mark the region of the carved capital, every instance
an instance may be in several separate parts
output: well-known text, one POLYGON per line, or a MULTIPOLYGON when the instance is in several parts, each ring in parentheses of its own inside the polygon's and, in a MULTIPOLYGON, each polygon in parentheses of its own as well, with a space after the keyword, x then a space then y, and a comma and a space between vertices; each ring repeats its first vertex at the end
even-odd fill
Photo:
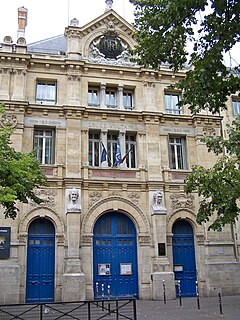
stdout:
POLYGON ((87 244, 91 245, 92 243, 92 236, 82 236, 82 244, 87 244))
POLYGON ((150 239, 151 241, 150 236, 139 236, 139 241, 140 245, 150 245, 150 239))

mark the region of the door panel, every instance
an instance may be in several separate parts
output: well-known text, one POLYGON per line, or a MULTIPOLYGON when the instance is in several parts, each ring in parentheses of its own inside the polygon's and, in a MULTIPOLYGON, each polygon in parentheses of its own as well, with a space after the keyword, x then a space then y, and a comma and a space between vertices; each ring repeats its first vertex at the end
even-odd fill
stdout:
MULTIPOLYGON (((175 223, 173 227, 173 262, 174 266, 175 280, 180 280, 181 286, 181 290, 182 296, 188 297, 196 295, 196 267, 194 245, 194 237, 192 227, 187 221, 181 220, 175 223)), ((177 288, 177 296, 178 294, 178 286, 177 288)))
POLYGON ((51 222, 47 220, 43 219, 37 219, 30 224, 28 239, 27 271, 26 290, 26 302, 50 302, 54 301, 54 290, 55 248, 55 233, 54 228, 51 222))
POLYGON ((95 298, 101 298, 103 294, 106 298, 110 292, 110 297, 127 297, 131 296, 138 297, 137 258, 136 233, 135 228, 131 220, 125 215, 116 212, 112 212, 104 215, 98 219, 94 228, 94 244, 93 248, 94 266, 94 286, 95 298))

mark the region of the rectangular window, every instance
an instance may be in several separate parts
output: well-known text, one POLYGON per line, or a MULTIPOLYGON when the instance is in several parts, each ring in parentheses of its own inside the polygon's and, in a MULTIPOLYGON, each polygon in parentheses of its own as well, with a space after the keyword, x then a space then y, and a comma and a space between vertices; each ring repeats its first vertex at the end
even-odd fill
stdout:
POLYGON ((165 109, 167 113, 174 114, 182 114, 182 108, 177 105, 180 100, 180 95, 178 94, 165 94, 165 109))
POLYGON ((240 100, 234 100, 233 98, 232 105, 233 111, 233 115, 236 116, 240 114, 240 100))
POLYGON ((186 141, 184 137, 176 137, 170 136, 169 139, 169 152, 170 168, 172 169, 183 170, 187 169, 186 154, 186 141))
POLYGON ((52 164, 54 163, 55 143, 55 130, 53 129, 43 129, 39 128, 34 130, 34 149, 36 149, 36 156, 40 163, 41 164, 52 164))
POLYGON ((128 168, 136 168, 136 138, 134 134, 126 134, 126 164, 128 168))
POLYGON ((124 89, 123 94, 123 105, 125 109, 127 109, 132 110, 133 108, 133 95, 132 91, 125 91, 124 89))
POLYGON ((116 91, 114 90, 106 90, 105 97, 105 102, 107 107, 112 108, 116 108, 117 104, 116 103, 116 91))
MULTIPOLYGON (((89 166, 101 166, 101 161, 103 162, 107 161, 107 167, 114 167, 116 162, 117 144, 119 133, 117 132, 108 132, 107 137, 107 142, 103 144, 101 141, 100 137, 100 133, 96 132, 89 132, 89 166), (106 149, 106 157, 103 158, 103 145, 106 149)), ((123 149, 123 145, 120 145, 121 149, 121 154, 122 162, 126 161, 125 162, 128 168, 136 168, 136 138, 135 134, 126 134, 125 139, 125 144, 126 152, 124 155, 123 149)))
POLYGON ((56 104, 56 82, 54 81, 42 81, 38 80, 37 82, 36 91, 36 103, 41 104, 46 104, 51 105, 56 104))
POLYGON ((89 88, 88 93, 88 106, 91 107, 99 107, 100 104, 99 99, 99 90, 96 88, 89 88))
POLYGON ((100 164, 100 134, 98 133, 89 133, 89 165, 92 166, 99 166, 100 164))

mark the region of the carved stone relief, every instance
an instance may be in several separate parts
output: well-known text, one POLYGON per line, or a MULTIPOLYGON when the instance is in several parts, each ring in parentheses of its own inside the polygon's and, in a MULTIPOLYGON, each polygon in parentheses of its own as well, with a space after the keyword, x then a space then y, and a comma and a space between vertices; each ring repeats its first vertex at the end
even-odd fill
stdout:
POLYGON ((17 119, 15 115, 11 114, 3 114, 1 117, 0 121, 0 125, 3 127, 12 127, 12 128, 16 127, 17 123, 17 119))
POLYGON ((39 189, 35 191, 36 196, 37 196, 43 200, 44 200, 42 203, 38 204, 32 201, 30 203, 31 206, 34 207, 41 206, 45 206, 50 208, 54 208, 56 205, 56 196, 57 192, 56 190, 48 189, 39 189))
POLYGON ((123 123, 106 121, 106 122, 93 121, 83 120, 82 123, 82 129, 93 129, 108 130, 131 131, 135 131, 145 133, 145 126, 141 124, 123 123))
POLYGON ((203 127, 203 135, 208 136, 214 136, 216 134, 215 129, 210 126, 207 126, 203 127))
POLYGON ((139 205, 140 197, 141 196, 137 193, 133 192, 134 193, 130 193, 128 196, 128 197, 131 201, 137 205, 139 205))
POLYGON ((71 188, 73 189, 66 189, 66 208, 67 212, 80 212, 81 210, 81 201, 80 190, 75 188, 71 188))
POLYGON ((192 195, 187 195, 184 193, 173 193, 170 197, 172 203, 171 207, 172 205, 173 210, 181 209, 185 209, 186 208, 192 210, 195 208, 194 203, 194 196, 192 195))
POLYGON ((117 191, 113 191, 108 193, 108 197, 121 197, 120 193, 117 191))
POLYGON ((91 207, 93 205, 102 198, 102 193, 100 192, 93 192, 89 193, 89 207, 91 207))
POLYGON ((127 43, 122 39, 118 35, 115 29, 114 23, 113 21, 109 21, 106 28, 105 32, 99 37, 93 40, 89 47, 89 56, 88 58, 90 62, 95 63, 117 65, 133 66, 137 64, 131 61, 131 56, 128 51, 129 51, 129 47, 127 43))
POLYGON ((152 193, 154 194, 149 194, 150 198, 152 197, 152 199, 150 199, 151 206, 151 210, 152 214, 166 214, 166 209, 164 205, 164 195, 163 191, 159 190, 157 190, 152 193))

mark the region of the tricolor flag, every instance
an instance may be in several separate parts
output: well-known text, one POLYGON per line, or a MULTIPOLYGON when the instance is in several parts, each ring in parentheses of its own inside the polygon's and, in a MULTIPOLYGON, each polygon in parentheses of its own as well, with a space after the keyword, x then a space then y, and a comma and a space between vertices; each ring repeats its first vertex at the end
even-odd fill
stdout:
POLYGON ((115 165, 120 165, 122 161, 121 154, 120 141, 118 137, 117 142, 117 147, 116 154, 115 165))
POLYGON ((125 155, 121 160, 121 163, 123 163, 128 155, 134 148, 134 144, 132 144, 132 145, 125 155))
POLYGON ((107 164, 107 152, 105 147, 102 141, 101 142, 102 148, 101 161, 101 165, 103 165, 103 166, 107 164))

